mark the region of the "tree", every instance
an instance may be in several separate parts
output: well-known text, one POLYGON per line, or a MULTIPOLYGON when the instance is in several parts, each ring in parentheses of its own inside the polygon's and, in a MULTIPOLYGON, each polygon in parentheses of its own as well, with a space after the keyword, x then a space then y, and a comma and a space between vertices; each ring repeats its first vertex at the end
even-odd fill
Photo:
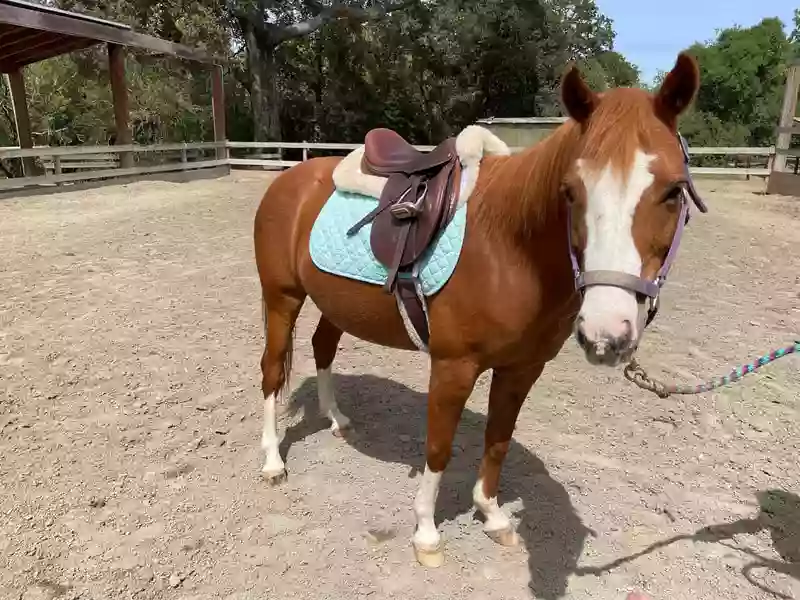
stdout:
MULTIPOLYGON (((697 58, 700 66, 702 83, 695 106, 698 111, 712 115, 720 122, 730 127, 745 126, 749 132, 747 143, 754 146, 768 145, 773 138, 778 118, 787 65, 791 55, 792 46, 783 29, 783 24, 778 18, 769 18, 750 28, 733 27, 722 31, 714 42, 708 45, 696 44, 689 49, 697 58)), ((712 122, 711 117, 703 117, 708 124, 712 122)))
POLYGON ((800 8, 796 8, 793 13, 793 28, 788 39, 792 46, 792 55, 796 57, 800 56, 800 8))
MULTIPOLYGON (((614 31, 593 0, 291 0, 58 0, 60 7, 97 14, 158 36, 202 48, 228 59, 225 66, 229 133, 233 139, 347 141, 361 139, 369 128, 388 125, 418 144, 437 142, 483 117, 560 115, 558 87, 566 63, 578 59, 595 75, 599 87, 633 83, 637 70, 613 50, 614 31)), ((108 140, 113 134, 105 49, 100 47, 29 67, 28 80, 33 83, 31 116, 43 138, 38 143, 88 143, 108 140)), ((179 61, 132 52, 128 67, 133 126, 137 142, 200 139, 211 134, 208 72, 179 61)))
POLYGON ((365 2, 332 0, 328 5, 319 0, 228 0, 228 7, 231 15, 238 26, 247 55, 247 72, 255 139, 260 141, 280 139, 281 91, 279 77, 279 65, 278 48, 288 41, 310 35, 329 23, 344 21, 351 23, 362 23, 383 18, 394 11, 403 9, 413 4, 418 0, 398 0, 394 3, 382 2, 369 6, 365 2))
POLYGON ((619 53, 615 51, 608 51, 600 54, 596 57, 596 60, 602 68, 606 76, 606 81, 609 87, 635 87, 639 85, 640 81, 640 72, 638 68, 629 62, 619 53))

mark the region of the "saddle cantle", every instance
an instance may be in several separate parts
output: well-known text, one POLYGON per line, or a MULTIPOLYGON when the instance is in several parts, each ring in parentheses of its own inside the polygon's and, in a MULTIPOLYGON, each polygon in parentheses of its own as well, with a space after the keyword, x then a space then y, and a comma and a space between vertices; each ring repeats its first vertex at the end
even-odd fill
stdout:
POLYGON ((447 226, 457 209, 461 172, 461 165, 456 151, 455 138, 448 138, 428 154, 417 150, 392 129, 378 128, 367 132, 362 163, 362 172, 387 178, 378 206, 350 229, 347 235, 352 235, 367 223, 372 222, 370 245, 375 256, 389 271, 383 290, 396 293, 402 303, 415 330, 426 347, 428 340, 428 327, 423 298, 417 281, 415 267, 437 234, 447 226))

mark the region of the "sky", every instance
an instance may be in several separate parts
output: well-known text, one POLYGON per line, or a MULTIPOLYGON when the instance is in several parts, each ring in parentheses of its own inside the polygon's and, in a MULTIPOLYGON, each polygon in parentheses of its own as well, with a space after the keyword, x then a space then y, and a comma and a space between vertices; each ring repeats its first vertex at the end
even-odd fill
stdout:
POLYGON ((643 79, 649 82, 661 70, 669 70, 673 65, 678 52, 697 41, 704 42, 714 40, 717 30, 737 25, 748 27, 767 17, 778 17, 783 21, 788 33, 792 26, 793 10, 800 7, 800 0, 595 0, 602 13, 613 20, 613 25, 616 32, 615 49, 641 69, 643 79))

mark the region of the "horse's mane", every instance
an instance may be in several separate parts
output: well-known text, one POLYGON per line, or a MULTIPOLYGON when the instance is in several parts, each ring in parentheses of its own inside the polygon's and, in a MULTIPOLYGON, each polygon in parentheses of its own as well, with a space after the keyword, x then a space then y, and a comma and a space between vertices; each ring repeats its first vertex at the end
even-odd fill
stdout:
POLYGON ((490 230, 499 229, 508 232, 509 228, 531 233, 546 221, 551 211, 556 208, 561 194, 560 189, 563 177, 575 157, 579 136, 579 125, 570 119, 544 139, 527 149, 515 155, 487 160, 477 183, 475 192, 477 211, 481 220, 490 230))

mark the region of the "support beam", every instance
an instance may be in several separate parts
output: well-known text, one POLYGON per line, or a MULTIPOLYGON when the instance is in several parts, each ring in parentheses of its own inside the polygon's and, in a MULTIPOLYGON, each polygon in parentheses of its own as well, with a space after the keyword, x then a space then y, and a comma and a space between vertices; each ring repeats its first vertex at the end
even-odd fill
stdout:
MULTIPOLYGON (((128 92, 125 73, 125 58, 124 47, 109 43, 108 47, 110 80, 111 84, 116 128, 116 145, 129 145, 133 142, 129 119, 129 109, 128 92)), ((132 152, 120 152, 120 168, 133 168, 134 162, 132 152)))
MULTIPOLYGON (((21 67, 7 74, 7 84, 11 97, 17 133, 17 140, 20 148, 33 148, 33 144, 23 72, 21 67)), ((31 157, 22 159, 23 167, 23 174, 26 178, 40 174, 36 166, 35 159, 31 157)))
MULTIPOLYGON (((800 66, 791 66, 788 71, 780 119, 779 128, 792 128, 794 124, 794 117, 796 112, 798 96, 798 87, 800 87, 800 66)), ((778 134, 776 145, 776 155, 773 164, 773 172, 788 172, 788 168, 786 162, 786 155, 781 153, 782 150, 788 150, 791 143, 792 134, 788 132, 778 134)))
MULTIPOLYGON (((226 115, 224 91, 222 65, 213 65, 212 70, 212 103, 214 134, 214 141, 217 142, 227 141, 226 128, 226 115)), ((218 148, 216 152, 217 159, 223 159, 228 157, 228 152, 227 148, 218 148)))

